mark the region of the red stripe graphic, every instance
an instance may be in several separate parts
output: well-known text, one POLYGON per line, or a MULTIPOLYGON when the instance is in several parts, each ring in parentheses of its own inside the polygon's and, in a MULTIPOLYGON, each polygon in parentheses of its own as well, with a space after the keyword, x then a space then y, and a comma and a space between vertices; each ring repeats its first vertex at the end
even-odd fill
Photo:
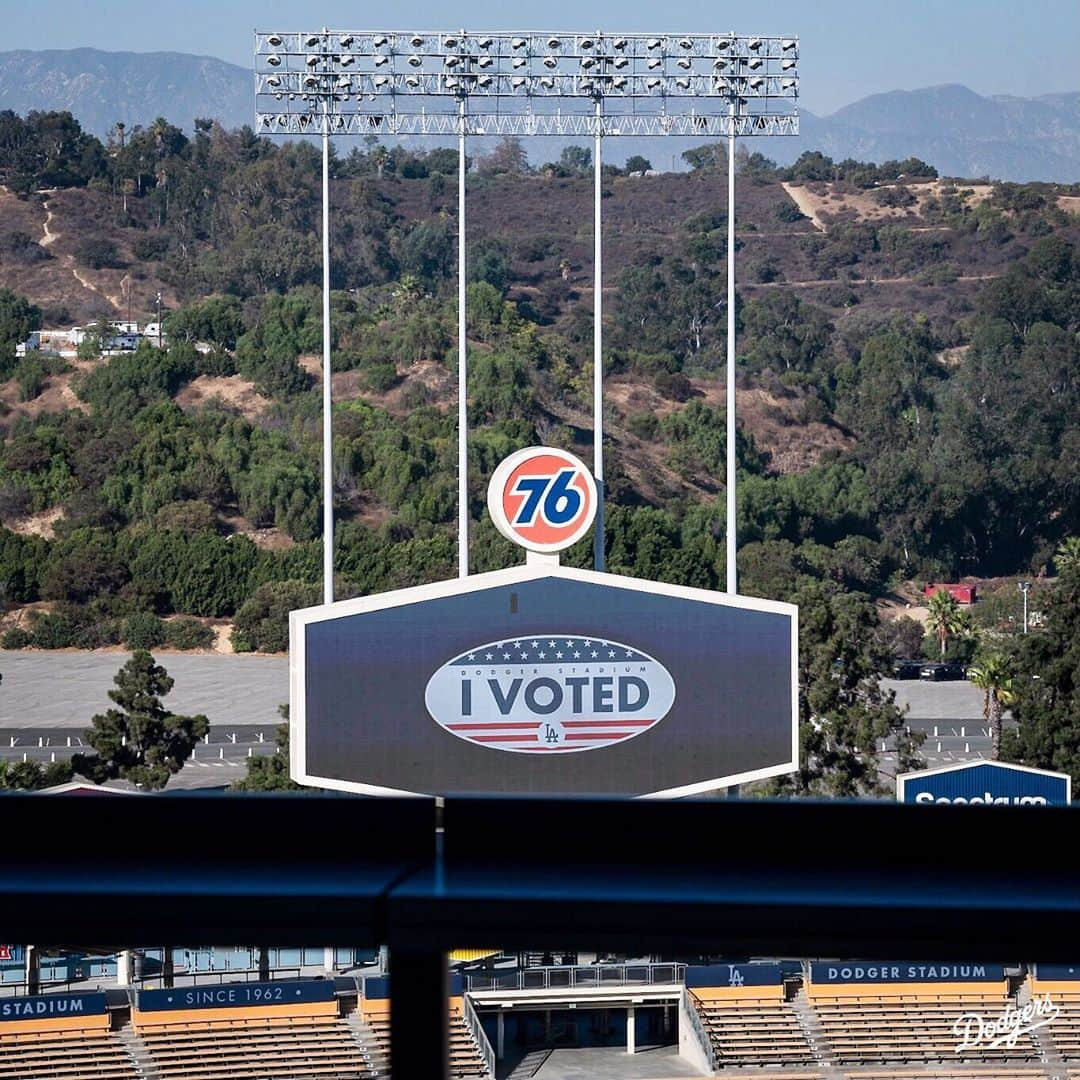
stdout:
POLYGON ((646 726, 656 722, 651 719, 596 719, 592 720, 571 720, 563 721, 563 728, 583 727, 616 726, 622 727, 629 726, 646 726))
POLYGON ((517 730, 534 730, 540 727, 540 722, 478 722, 474 723, 458 723, 445 725, 450 730, 488 730, 492 729, 517 730))
POLYGON ((570 733, 565 736, 567 740, 614 740, 624 738, 635 733, 631 732, 618 732, 586 733, 578 732, 576 733, 570 733))
POLYGON ((475 735, 469 736, 470 741, 481 742, 517 741, 521 741, 526 737, 520 734, 492 735, 489 734, 485 735, 475 735))

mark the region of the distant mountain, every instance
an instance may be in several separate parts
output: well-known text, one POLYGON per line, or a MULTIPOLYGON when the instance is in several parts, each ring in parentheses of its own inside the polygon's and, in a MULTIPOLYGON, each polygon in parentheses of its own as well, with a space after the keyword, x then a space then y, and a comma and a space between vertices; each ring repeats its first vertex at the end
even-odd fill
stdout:
MULTIPOLYGON (((832 157, 880 161, 915 156, 934 164, 943 175, 1017 180, 1080 181, 1080 92, 1050 94, 1031 99, 1000 96, 984 97, 959 84, 871 95, 822 118, 802 109, 800 137, 754 140, 750 145, 782 163, 789 163, 805 150, 818 149, 832 157)), ((69 109, 87 129, 104 139, 119 119, 129 126, 148 123, 160 115, 189 131, 196 116, 214 116, 227 128, 253 122, 253 81, 250 70, 212 58, 178 53, 107 52, 88 49, 0 52, 0 107, 24 113, 32 109, 69 109)), ((701 140, 618 139, 605 147, 605 159, 620 164, 630 155, 641 154, 663 170, 682 163, 678 155, 701 140)), ((533 164, 556 159, 562 147, 573 140, 525 140, 533 164)))
POLYGON ((1080 93, 1053 94, 1033 99, 1000 96, 984 97, 961 85, 946 85, 911 91, 897 91, 869 96, 822 118, 803 110, 801 116, 801 135, 796 139, 771 141, 764 153, 787 164, 805 150, 818 149, 837 160, 846 157, 878 161, 916 156, 936 166, 941 174, 964 177, 989 176, 994 179, 1072 182, 1080 180, 1080 93))
POLYGON ((104 140, 118 120, 130 127, 136 124, 147 125, 160 115, 190 132, 195 117, 215 117, 227 128, 253 123, 254 93, 252 74, 246 69, 214 58, 171 52, 139 53, 85 49, 0 52, 0 108, 23 114, 31 110, 68 110, 90 131, 104 140))

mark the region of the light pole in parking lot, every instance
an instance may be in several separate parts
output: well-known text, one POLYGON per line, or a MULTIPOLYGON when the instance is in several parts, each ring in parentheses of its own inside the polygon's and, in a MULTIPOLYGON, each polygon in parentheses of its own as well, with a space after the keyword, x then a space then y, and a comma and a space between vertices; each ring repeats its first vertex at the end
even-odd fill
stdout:
POLYGON ((1018 587, 1022 594, 1023 598, 1023 634, 1028 634, 1028 595, 1033 583, 1029 581, 1018 582, 1018 587))

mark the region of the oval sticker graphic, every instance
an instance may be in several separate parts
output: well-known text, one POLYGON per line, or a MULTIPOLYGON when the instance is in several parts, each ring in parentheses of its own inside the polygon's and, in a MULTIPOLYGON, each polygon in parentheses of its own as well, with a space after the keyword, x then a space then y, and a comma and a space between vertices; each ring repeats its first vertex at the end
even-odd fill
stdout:
POLYGON ((508 456, 496 469, 488 486, 488 508, 496 528, 510 540, 532 551, 550 553, 566 548, 582 538, 591 526, 596 512, 597 496, 595 481, 584 463, 574 455, 560 449, 538 447, 524 449, 508 456))
POLYGON ((667 715, 675 700, 676 688, 670 673, 658 660, 622 642, 573 634, 551 632, 481 644, 446 662, 431 677, 425 690, 425 705, 435 721, 450 734, 480 746, 517 753, 551 754, 601 749, 624 742, 653 728, 667 715))

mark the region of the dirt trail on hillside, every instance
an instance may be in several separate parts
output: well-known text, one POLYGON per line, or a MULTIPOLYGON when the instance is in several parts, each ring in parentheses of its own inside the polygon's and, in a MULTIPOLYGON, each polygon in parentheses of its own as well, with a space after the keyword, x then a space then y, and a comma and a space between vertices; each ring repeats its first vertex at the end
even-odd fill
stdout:
MULTIPOLYGON (((787 288, 806 288, 833 285, 846 285, 850 286, 865 285, 921 284, 917 279, 909 277, 887 278, 837 279, 839 278, 749 283, 745 283, 739 288, 750 289, 787 288)), ((992 280, 1002 276, 999 274, 984 274, 980 275, 963 275, 953 279, 958 282, 971 282, 992 280)))
MULTIPOLYGON (((72 273, 81 286, 108 301, 117 312, 123 310, 123 298, 108 294, 102 290, 83 274, 81 270, 76 266, 74 256, 66 253, 59 253, 60 260, 72 273)), ((45 211, 45 217, 42 224, 43 234, 41 246, 46 248, 52 246, 58 238, 59 234, 51 229, 51 225, 54 215, 48 197, 55 193, 55 189, 47 189, 40 194, 47 197, 43 203, 45 211)))
POLYGON ((826 232, 826 225, 818 216, 814 201, 809 192, 803 186, 796 186, 784 181, 781 186, 803 214, 809 219, 815 228, 822 232, 826 232))

